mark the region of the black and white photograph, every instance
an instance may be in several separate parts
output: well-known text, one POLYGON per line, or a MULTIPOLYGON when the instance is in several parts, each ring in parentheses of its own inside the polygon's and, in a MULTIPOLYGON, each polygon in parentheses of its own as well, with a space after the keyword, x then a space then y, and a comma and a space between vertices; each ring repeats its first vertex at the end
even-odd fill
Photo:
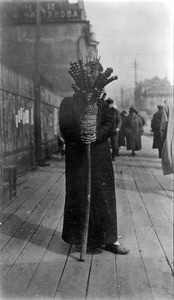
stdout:
POLYGON ((174 240, 173 235, 174 209, 174 123, 173 86, 173 41, 174 3, 170 0, 0 0, 0 230, 0 300, 167 300, 174 299, 174 240))

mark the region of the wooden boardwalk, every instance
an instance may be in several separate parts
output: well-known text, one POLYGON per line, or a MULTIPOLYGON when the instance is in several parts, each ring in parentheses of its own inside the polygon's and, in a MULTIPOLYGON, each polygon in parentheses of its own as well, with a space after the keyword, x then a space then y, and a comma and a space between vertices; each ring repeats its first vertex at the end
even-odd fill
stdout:
POLYGON ((160 300, 173 299, 173 224, 173 185, 172 176, 163 176, 161 169, 161 162, 157 155, 157 150, 152 150, 152 137, 143 137, 143 148, 134 158, 122 147, 121 156, 116 158, 114 165, 117 205, 118 223, 120 242, 130 249, 130 253, 126 256, 116 255, 105 251, 97 250, 87 253, 86 262, 79 262, 79 250, 74 246, 70 247, 61 240, 64 200, 64 161, 59 161, 55 158, 51 160, 49 166, 35 170, 26 174, 19 181, 18 195, 9 206, 2 211, 1 218, 1 234, 0 238, 1 254, 1 293, 2 299, 100 299, 141 300, 160 300))

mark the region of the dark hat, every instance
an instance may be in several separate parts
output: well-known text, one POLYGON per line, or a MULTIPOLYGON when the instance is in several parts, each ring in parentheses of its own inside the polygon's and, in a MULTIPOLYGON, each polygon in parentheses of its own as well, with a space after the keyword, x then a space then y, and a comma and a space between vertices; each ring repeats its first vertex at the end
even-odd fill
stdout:
POLYGON ((120 113, 123 115, 127 115, 127 111, 124 111, 124 110, 120 113))
POLYGON ((106 103, 111 104, 113 103, 113 100, 110 98, 109 97, 106 101, 106 103))
POLYGON ((159 100, 157 104, 158 109, 159 108, 163 108, 164 105, 164 101, 163 100, 159 100))
POLYGON ((139 112, 132 107, 130 107, 129 112, 132 113, 130 112, 135 112, 137 114, 139 112))

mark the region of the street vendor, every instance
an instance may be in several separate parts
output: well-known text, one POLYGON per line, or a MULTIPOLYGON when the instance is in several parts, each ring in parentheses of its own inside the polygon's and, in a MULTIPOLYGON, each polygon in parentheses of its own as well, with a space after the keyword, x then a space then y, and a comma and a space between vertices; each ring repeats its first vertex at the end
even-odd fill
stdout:
MULTIPOLYGON (((97 104, 97 109, 96 120, 97 124, 95 133, 88 135, 82 133, 80 129, 80 121, 83 103, 82 98, 76 94, 72 97, 64 98, 60 106, 59 117, 60 130, 65 141, 66 148, 65 157, 66 187, 66 192, 62 238, 65 242, 71 245, 81 245, 81 240, 85 215, 85 209, 87 177, 86 168, 87 163, 86 150, 86 144, 91 143, 91 201, 87 244, 88 248, 100 248, 118 254, 126 254, 130 251, 118 242, 117 224, 116 203, 114 179, 114 175, 111 157, 110 147, 108 139, 113 130, 114 124, 114 114, 105 101, 102 98, 97 104)), ((95 67, 97 67, 97 75, 104 70, 99 62, 95 62, 95 67)), ((91 62, 90 66, 93 68, 93 64, 91 62)))

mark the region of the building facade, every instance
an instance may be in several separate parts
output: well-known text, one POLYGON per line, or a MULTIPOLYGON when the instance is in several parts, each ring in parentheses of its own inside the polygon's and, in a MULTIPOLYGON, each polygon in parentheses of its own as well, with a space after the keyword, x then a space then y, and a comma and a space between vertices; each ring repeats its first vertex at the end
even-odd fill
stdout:
POLYGON ((168 98, 172 98, 173 96, 173 89, 170 83, 167 79, 168 78, 161 79, 156 76, 157 77, 151 78, 153 79, 148 79, 142 82, 138 82, 135 89, 135 104, 138 110, 141 111, 146 111, 149 116, 152 116, 157 110, 157 105, 162 104, 164 104, 164 101, 168 98))
POLYGON ((7 67, 35 81, 36 72, 39 72, 41 83, 47 87, 51 88, 53 92, 58 94, 63 97, 72 94, 71 84, 72 80, 69 75, 68 72, 70 62, 78 60, 80 58, 86 59, 86 57, 92 58, 96 56, 98 43, 95 39, 94 34, 91 29, 90 23, 87 19, 83 2, 79 0, 75 3, 70 3, 66 0, 33 2, 25 1, 18 1, 14 0, 1 2, 1 62, 7 67))

